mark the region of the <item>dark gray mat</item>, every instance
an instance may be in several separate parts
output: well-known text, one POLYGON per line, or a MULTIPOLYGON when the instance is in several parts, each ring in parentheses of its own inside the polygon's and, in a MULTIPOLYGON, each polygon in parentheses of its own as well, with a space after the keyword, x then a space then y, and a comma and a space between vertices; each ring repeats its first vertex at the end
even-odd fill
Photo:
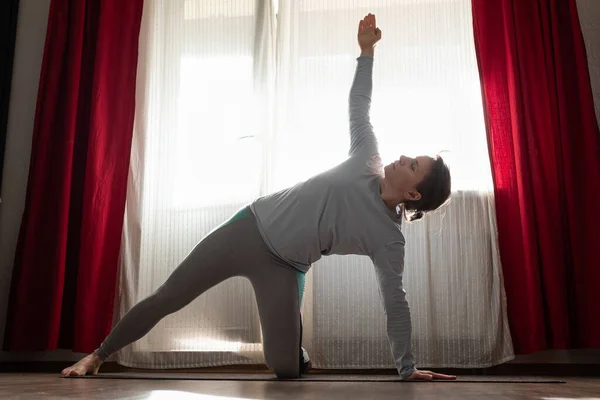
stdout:
MULTIPOLYGON (((152 372, 123 372, 119 373, 103 373, 93 376, 71 377, 81 379, 135 379, 158 380, 200 380, 223 381, 300 381, 323 382, 400 382, 399 376, 390 375, 339 375, 317 374, 308 374, 298 379, 276 379, 274 375, 268 374, 233 373, 174 373, 152 372)), ((435 380, 434 383, 465 383, 469 382, 474 383, 529 383, 552 384, 566 383, 566 382, 550 378, 513 376, 459 376, 453 381, 435 380)))

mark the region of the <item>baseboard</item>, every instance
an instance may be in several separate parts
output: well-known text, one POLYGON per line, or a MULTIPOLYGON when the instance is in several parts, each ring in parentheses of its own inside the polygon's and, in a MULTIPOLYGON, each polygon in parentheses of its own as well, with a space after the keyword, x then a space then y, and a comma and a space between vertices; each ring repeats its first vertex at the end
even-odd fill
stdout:
MULTIPOLYGON (((510 375, 527 376, 579 377, 600 376, 600 364, 512 364, 509 363, 493 367, 480 369, 467 369, 445 368, 435 369, 436 372, 465 376, 476 375, 493 375, 506 376, 510 375)), ((45 362, 0 362, 0 373, 54 373, 59 374, 61 370, 72 364, 68 362, 49 361, 45 362)), ((270 373, 264 365, 241 365, 233 366, 187 369, 178 369, 177 372, 220 373, 270 373)), ((392 375, 398 373, 393 369, 347 369, 343 370, 323 369, 311 369, 310 374, 355 374, 378 375, 392 375)), ((107 362, 102 367, 101 372, 144 371, 141 369, 130 368, 119 365, 115 362, 107 362)), ((152 370, 152 372, 173 372, 173 370, 152 370)))

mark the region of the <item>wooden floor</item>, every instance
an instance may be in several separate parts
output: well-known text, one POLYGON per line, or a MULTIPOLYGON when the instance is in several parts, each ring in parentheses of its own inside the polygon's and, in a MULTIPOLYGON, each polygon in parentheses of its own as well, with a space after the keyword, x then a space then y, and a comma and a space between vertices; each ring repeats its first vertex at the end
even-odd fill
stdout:
POLYGON ((559 378, 567 384, 443 383, 385 383, 329 382, 289 382, 239 381, 173 381, 78 379, 63 379, 54 374, 33 374, 0 374, 0 399, 104 399, 199 400, 308 399, 348 400, 361 399, 400 399, 404 400, 421 399, 442 399, 446 400, 461 399, 481 399, 600 400, 600 378, 559 378))

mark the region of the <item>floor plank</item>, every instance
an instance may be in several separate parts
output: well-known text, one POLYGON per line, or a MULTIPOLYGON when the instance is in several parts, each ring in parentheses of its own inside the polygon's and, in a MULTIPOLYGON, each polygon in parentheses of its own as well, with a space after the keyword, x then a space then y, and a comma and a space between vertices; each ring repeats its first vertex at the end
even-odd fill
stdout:
POLYGON ((295 381, 281 382, 249 381, 161 381, 141 380, 63 379, 54 374, 7 374, 0 374, 0 399, 112 399, 187 400, 234 400, 291 399, 305 400, 326 399, 332 400, 367 399, 401 399, 405 400, 422 399, 482 399, 498 400, 502 399, 577 400, 600 400, 600 378, 559 378, 567 384, 508 384, 456 383, 449 385, 425 383, 409 383, 387 382, 368 383, 360 382, 299 382, 295 381))

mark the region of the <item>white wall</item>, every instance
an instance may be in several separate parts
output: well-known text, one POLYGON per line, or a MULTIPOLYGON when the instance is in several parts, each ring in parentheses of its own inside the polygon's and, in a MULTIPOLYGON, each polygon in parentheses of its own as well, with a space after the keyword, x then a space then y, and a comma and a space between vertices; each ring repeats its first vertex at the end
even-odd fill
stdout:
MULTIPOLYGON (((0 207, 0 344, 3 338, 8 296, 15 249, 24 205, 29 163, 33 125, 38 86, 50 0, 20 0, 19 15, 11 94, 2 192, 3 198, 0 207)), ((598 120, 600 121, 600 0, 577 0, 588 55, 598 120)), ((551 351, 518 357, 514 362, 593 362, 600 363, 600 350, 589 351, 578 350, 574 351, 551 351)), ((57 351, 26 354, 10 354, 0 352, 0 361, 15 360, 72 360, 80 356, 66 351, 57 351)))

